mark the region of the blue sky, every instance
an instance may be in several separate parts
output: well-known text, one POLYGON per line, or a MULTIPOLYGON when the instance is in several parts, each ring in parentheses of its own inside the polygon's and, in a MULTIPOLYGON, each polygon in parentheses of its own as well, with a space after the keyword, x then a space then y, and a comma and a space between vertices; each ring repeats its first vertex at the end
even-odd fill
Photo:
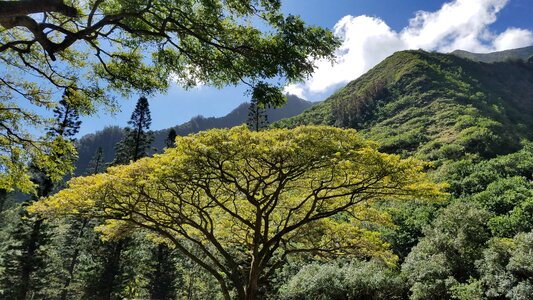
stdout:
MULTIPOLYGON (((432 51, 448 52, 459 48, 476 52, 488 52, 533 45, 533 0, 453 0, 447 1, 421 0, 282 0, 284 13, 299 15, 308 23, 329 28, 339 35, 343 41, 337 60, 338 64, 334 65, 324 62, 317 62, 317 70, 313 76, 304 82, 288 86, 285 90, 312 101, 323 100, 338 88, 361 75, 384 58, 399 50, 420 48, 432 51)), ((167 128, 184 122, 197 115, 212 116, 223 116, 241 103, 247 101, 244 87, 229 87, 219 90, 204 86, 186 91, 175 85, 165 95, 156 95, 149 98, 152 115, 152 129, 157 130, 167 128)), ((96 116, 83 119, 80 135, 91 133, 112 125, 124 126, 127 122, 138 98, 134 96, 130 99, 121 99, 121 112, 113 115, 103 112, 96 116)))

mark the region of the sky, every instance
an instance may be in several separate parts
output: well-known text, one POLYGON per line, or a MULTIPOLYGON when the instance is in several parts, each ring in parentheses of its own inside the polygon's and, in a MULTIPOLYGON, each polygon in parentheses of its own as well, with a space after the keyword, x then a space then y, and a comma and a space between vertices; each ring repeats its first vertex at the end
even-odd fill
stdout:
MULTIPOLYGON (((328 28, 341 38, 342 44, 336 53, 336 64, 317 60, 315 73, 303 82, 286 86, 285 91, 311 101, 322 101, 339 88, 363 74, 382 60, 397 51, 409 49, 423 49, 429 51, 449 52, 458 49, 482 53, 523 47, 533 45, 533 0, 348 0, 282 0, 282 11, 287 14, 299 15, 306 23, 328 28)), ((248 97, 245 93, 246 88, 241 86, 218 89, 202 86, 189 90, 184 90, 176 84, 167 93, 151 96, 149 100, 152 117, 152 130, 165 129, 182 123, 197 115, 209 116, 224 116, 241 103, 248 101, 248 97)), ((82 118, 80 136, 100 130, 107 126, 125 126, 134 108, 138 95, 128 99, 120 99, 121 112, 112 115, 103 111, 95 116, 82 118)))

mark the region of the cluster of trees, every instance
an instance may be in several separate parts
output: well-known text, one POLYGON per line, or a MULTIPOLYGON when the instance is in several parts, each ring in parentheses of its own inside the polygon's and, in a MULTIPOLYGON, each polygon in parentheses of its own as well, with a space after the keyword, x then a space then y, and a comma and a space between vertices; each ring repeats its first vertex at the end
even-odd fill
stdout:
POLYGON ((69 94, 69 104, 83 114, 91 114, 103 107, 113 110, 117 108, 116 95, 125 97, 135 92, 149 94, 166 90, 174 81, 187 88, 201 83, 218 87, 245 83, 254 97, 274 106, 280 106, 284 101, 281 88, 285 83, 273 84, 271 78, 299 80, 312 73, 317 59, 332 59, 334 50, 339 42, 328 29, 305 25, 299 17, 282 15, 280 0, 212 1, 168 1, 150 0, 132 1, 117 0, 109 1, 17 0, 0 2, 0 160, 2 167, 0 174, 0 189, 33 191, 29 167, 30 162, 41 165, 54 177, 69 172, 71 167, 61 159, 50 156, 59 142, 49 135, 35 136, 34 132, 50 126, 46 113, 37 113, 46 110, 52 110, 59 105, 55 95, 66 90, 69 94), (269 30, 259 30, 260 25, 269 30))
MULTIPOLYGON (((169 131, 168 147, 163 154, 146 158, 152 136, 149 129, 151 119, 146 98, 140 97, 111 167, 103 163, 101 150, 96 152, 85 177, 74 178, 66 189, 53 182, 35 167, 35 181, 44 200, 36 202, 20 204, 3 202, 1 239, 3 247, 0 257, 0 291, 6 299, 110 299, 133 298, 170 299, 232 298, 335 299, 529 299, 533 288, 533 266, 530 256, 533 246, 533 144, 524 141, 520 151, 491 158, 469 155, 455 160, 455 154, 430 174, 447 184, 434 184, 421 170, 431 167, 415 159, 380 153, 377 144, 364 140, 356 131, 322 126, 307 126, 290 129, 261 129, 244 126, 221 130, 212 130, 185 137, 177 137, 175 132, 169 131)), ((56 125, 49 132, 68 139, 77 129, 76 113, 66 105, 56 112, 56 125)))
MULTIPOLYGON (((203 299, 207 298, 362 299, 530 299, 533 294, 533 145, 527 141, 518 142, 532 123, 510 104, 532 109, 520 101, 506 103, 494 95, 512 96, 499 86, 482 91, 470 74, 489 82, 490 67, 445 56, 415 52, 396 55, 408 66, 392 73, 379 72, 399 63, 387 61, 362 79, 336 94, 338 102, 311 110, 312 121, 361 128, 382 141, 381 147, 352 130, 321 126, 303 126, 292 129, 266 129, 265 109, 284 101, 279 89, 266 82, 280 76, 294 81, 314 71, 313 60, 331 57, 338 42, 327 29, 305 26, 298 17, 281 15, 279 0, 219 1, 92 1, 31 0, 25 1, 0 1, 0 163, 0 297, 7 299, 203 299), (94 112, 98 102, 113 106, 109 92, 128 94, 135 89, 147 94, 167 88, 171 71, 186 87, 202 82, 217 86, 245 82, 253 90, 248 126, 208 131, 182 138, 170 130, 164 153, 147 157, 153 138, 149 128, 151 120, 147 98, 141 96, 118 145, 112 165, 104 164, 102 149, 97 150, 83 177, 73 178, 66 187, 61 181, 77 157, 73 142, 80 125, 78 115, 94 112), (32 105, 54 110, 53 122, 31 111, 32 105), (428 102, 436 110, 452 98, 457 100, 449 111, 423 112, 428 102), (30 135, 24 126, 43 126, 47 128, 41 139, 30 135), (440 134, 445 125, 453 129, 452 142, 447 144, 440 134), (249 24, 263 20, 271 30, 265 34, 249 24), (410 153, 437 161, 435 167, 413 158, 406 158, 410 153), (450 81, 436 89, 433 83, 443 78, 450 81), (60 101, 51 100, 58 89, 64 94, 60 101), (518 134, 506 137, 509 128, 517 128, 518 134), (14 191, 32 192, 31 197, 19 196, 14 191), (27 80, 36 73, 41 79, 33 83, 27 80), (516 116, 521 126, 514 125, 509 116, 516 116), (379 149, 404 155, 384 154, 379 149), (362 93, 348 97, 352 90, 362 93)), ((501 65, 511 74, 517 66, 501 65)), ((531 66, 525 63, 517 67, 530 71, 531 66)))
POLYGON ((292 256, 312 255, 326 259, 338 256, 373 257, 389 262, 395 260, 372 227, 387 224, 387 217, 369 207, 373 202, 399 200, 409 197, 427 198, 441 196, 440 186, 430 183, 421 171, 422 163, 413 159, 403 160, 397 156, 378 153, 375 144, 361 139, 354 131, 325 127, 303 127, 292 130, 251 131, 244 126, 226 130, 214 130, 176 139, 176 147, 167 149, 165 153, 142 159, 132 164, 110 168, 106 173, 72 179, 68 188, 45 200, 31 205, 31 211, 43 216, 70 215, 106 219, 98 229, 106 238, 122 244, 129 234, 143 228, 153 235, 153 242, 169 246, 209 274, 218 284, 223 298, 255 299, 264 294, 271 278, 292 256))
MULTIPOLYGON (((321 58, 331 59, 338 42, 329 30, 305 25, 299 17, 282 15, 280 0, 256 1, 92 1, 32 0, 32 1, 0 1, 0 189, 2 216, 1 292, 2 298, 25 299, 48 298, 89 298, 100 299, 146 297, 165 299, 170 297, 177 277, 166 274, 175 271, 170 262, 176 258, 164 243, 148 243, 143 232, 115 242, 102 242, 92 229, 103 221, 80 216, 55 221, 28 214, 26 207, 35 200, 51 195, 62 187, 61 181, 65 175, 72 172, 76 151, 73 138, 79 128, 78 115, 95 113, 101 104, 112 110, 116 108, 115 95, 127 96, 136 91, 146 94, 165 90, 175 77, 186 88, 200 83, 218 86, 243 83, 249 85, 252 96, 277 107, 285 101, 279 87, 270 83, 271 78, 301 79, 314 70, 314 61, 321 58), (53 123, 44 115, 36 112, 53 109, 57 119, 53 123), (21 203, 14 190, 35 195, 21 203), (50 129, 40 137, 31 133, 43 127, 50 129), (54 99, 58 91, 66 94, 61 102, 54 99), (254 26, 261 23, 269 29, 267 33, 254 26), (154 260, 147 260, 145 253, 152 253, 154 260)), ((148 130, 150 119, 146 98, 141 98, 116 153, 113 165, 126 164, 144 157, 151 140, 148 130)), ((86 172, 92 174, 105 170, 100 149, 86 172)), ((175 133, 169 132, 168 146, 172 146, 175 133)))
MULTIPOLYGON (((145 269, 155 274, 157 259, 152 262, 131 247, 137 247, 159 259, 165 259, 164 249, 157 251, 141 241, 139 237, 134 237, 127 241, 116 243, 103 243, 93 229, 99 224, 100 220, 76 217, 52 221, 36 216, 29 215, 26 208, 32 202, 42 197, 46 197, 61 189, 64 185, 51 177, 36 164, 32 169, 32 179, 37 191, 36 195, 20 202, 13 198, 18 195, 5 193, 2 199, 2 253, 0 257, 0 291, 3 298, 10 299, 70 299, 75 298, 108 299, 135 295, 121 294, 128 292, 123 282, 135 278, 137 272, 144 268, 139 262, 142 261, 150 266, 145 269), (125 264, 125 257, 132 260, 125 264)), ((151 135, 149 129, 151 120, 147 99, 141 96, 121 141, 117 146, 117 155, 113 164, 125 164, 145 156, 150 143, 151 135)), ((55 109, 55 123, 47 133, 73 142, 80 125, 78 112, 69 105, 68 94, 65 94, 60 107, 55 109)), ((102 172, 108 167, 104 162, 102 149, 98 149, 85 173, 90 175, 102 172)), ((156 295, 166 292, 155 286, 159 282, 166 282, 159 277, 164 275, 154 275, 152 293, 156 295)), ((63 156, 72 155, 68 158, 72 163, 74 151, 68 152, 63 144, 57 148, 63 156)))
MULTIPOLYGON (((533 248, 533 208, 533 144, 525 142, 521 151, 490 159, 465 158, 451 162, 432 172, 448 184, 434 184, 420 171, 427 166, 418 161, 378 152, 376 144, 363 140, 355 131, 321 126, 255 131, 244 126, 176 138, 162 154, 143 158, 142 148, 134 162, 135 136, 144 136, 139 143, 149 139, 147 128, 140 134, 134 121, 121 143, 129 143, 129 164, 117 164, 102 174, 97 152, 89 176, 73 179, 67 188, 30 206, 30 211, 44 218, 42 235, 34 252, 31 292, 34 297, 103 299, 132 298, 175 299, 225 298, 342 299, 528 299, 533 288, 533 265, 529 255, 533 248)), ((31 236, 30 232, 12 227, 11 233, 1 232, 9 242, 1 261, 3 275, 16 274, 21 270, 13 257, 16 247, 28 247, 24 242, 16 242, 18 235, 31 236)), ((20 278, 6 275, 1 282, 4 294, 9 298, 20 278)), ((149 116, 136 110, 131 119, 150 121, 149 116)), ((14 221, 17 209, 3 212, 14 221)), ((141 99, 137 108, 144 107, 141 99)))

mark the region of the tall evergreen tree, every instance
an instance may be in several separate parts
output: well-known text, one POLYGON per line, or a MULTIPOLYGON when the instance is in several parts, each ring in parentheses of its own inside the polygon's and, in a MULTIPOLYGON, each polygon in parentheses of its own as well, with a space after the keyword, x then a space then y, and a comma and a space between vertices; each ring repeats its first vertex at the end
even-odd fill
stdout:
POLYGON ((256 131, 260 131, 268 125, 268 117, 266 111, 265 105, 260 102, 256 97, 252 97, 249 108, 249 112, 248 116, 247 125, 251 130, 256 131))
MULTIPOLYGON (((127 261, 133 247, 135 247, 133 239, 127 238, 117 241, 109 241, 96 246, 100 251, 101 255, 97 259, 99 262, 99 271, 91 281, 88 286, 89 290, 97 291, 96 299, 114 299, 120 296, 123 291, 128 288, 129 283, 135 280, 136 274, 132 274, 127 270, 134 269, 136 265, 141 263, 138 261, 127 261)), ((115 146, 116 152, 112 165, 126 164, 131 161, 135 161, 148 155, 148 150, 153 140, 153 134, 150 130, 151 118, 148 101, 146 97, 142 96, 138 100, 135 108, 128 123, 128 127, 124 128, 124 135, 121 141, 115 146)))
POLYGON ((153 266, 148 278, 149 278, 150 299, 168 300, 175 299, 176 293, 176 289, 175 282, 178 276, 177 271, 173 257, 175 253, 165 244, 160 244, 156 246, 152 246, 152 262, 153 266))
MULTIPOLYGON (((65 235, 64 241, 65 243, 61 250, 65 257, 63 265, 63 282, 60 299, 63 300, 74 298, 80 298, 73 295, 78 296, 82 294, 82 291, 75 291, 71 286, 77 280, 76 272, 79 267, 80 258, 83 254, 84 248, 88 242, 96 243, 100 243, 100 241, 96 241, 93 233, 92 235, 93 227, 97 225, 97 224, 86 218, 67 219, 69 228, 65 235)), ((102 147, 98 147, 85 172, 88 175, 95 175, 105 170, 103 151, 102 147)))
MULTIPOLYGON (((4 290, 10 291, 10 295, 4 295, 9 299, 32 299, 45 297, 43 290, 48 286, 45 281, 47 277, 47 255, 45 248, 50 239, 48 227, 41 218, 36 218, 28 215, 23 204, 20 208, 20 219, 11 233, 11 240, 3 259, 5 271, 1 283, 4 290)), ((49 128, 47 134, 52 139, 74 141, 80 126, 79 113, 69 102, 70 93, 66 90, 60 103, 54 110, 55 121, 53 126, 49 128)), ((37 192, 31 200, 49 196, 53 191, 56 183, 46 170, 37 165, 32 165, 33 176, 32 180, 37 186, 37 192)), ((62 149, 56 149, 57 153, 49 154, 60 159, 65 159, 64 155, 72 155, 68 152, 62 152, 62 149)), ((76 157, 65 158, 72 160, 76 157)))
POLYGON ((175 128, 171 128, 169 131, 167 136, 165 140, 165 145, 168 149, 169 148, 175 147, 175 140, 177 136, 177 132, 176 132, 175 128))
POLYGON ((69 139, 74 142, 74 137, 79 131, 81 123, 79 119, 79 113, 78 108, 70 103, 69 98, 71 94, 67 88, 64 93, 62 99, 57 107, 53 110, 54 114, 55 121, 54 125, 49 129, 49 133, 53 136, 61 136, 69 139))
POLYGON ((153 140, 153 134, 150 130, 151 120, 151 115, 147 98, 143 96, 139 98, 139 99, 128 123, 129 126, 125 128, 123 140, 116 145, 116 156, 113 162, 114 165, 119 164, 126 164, 148 155, 148 150, 153 140))
POLYGON ((105 166, 103 150, 103 149, 100 145, 100 147, 98 147, 93 157, 89 162, 87 168, 85 172, 88 175, 92 175, 97 174, 105 170, 105 166))

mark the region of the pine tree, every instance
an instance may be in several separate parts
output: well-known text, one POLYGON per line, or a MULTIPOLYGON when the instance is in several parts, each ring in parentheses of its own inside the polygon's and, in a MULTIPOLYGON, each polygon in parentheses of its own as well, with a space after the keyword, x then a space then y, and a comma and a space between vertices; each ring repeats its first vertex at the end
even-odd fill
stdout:
POLYGON ((55 124, 53 127, 49 128, 49 133, 53 136, 61 136, 69 139, 74 142, 74 137, 79 131, 81 123, 79 120, 79 111, 69 102, 69 98, 71 94, 68 89, 64 93, 62 99, 57 107, 52 111, 54 112, 55 124))
MULTIPOLYGON (((64 273, 63 284, 60 299, 63 300, 75 298, 73 294, 77 294, 78 297, 83 291, 73 291, 72 285, 76 280, 76 272, 79 267, 80 259, 83 253, 85 247, 88 242, 99 243, 99 241, 94 241, 93 227, 97 225, 85 218, 67 219, 69 227, 65 237, 65 243, 62 248, 62 252, 66 258, 63 265, 64 273)), ((102 172, 105 168, 103 152, 102 147, 98 147, 85 172, 86 175, 94 175, 102 172)))
MULTIPOLYGON (((11 240, 6 249, 7 253, 3 260, 5 269, 4 278, 1 283, 4 289, 9 286, 10 295, 6 298, 21 299, 45 298, 43 290, 50 285, 45 282, 49 277, 47 273, 47 254, 45 248, 49 241, 50 230, 42 218, 33 217, 28 215, 23 204, 20 209, 20 219, 11 234, 11 240)), ((80 124, 78 111, 70 105, 69 100, 70 93, 66 90, 60 103, 54 110, 55 125, 48 129, 47 135, 52 139, 56 138, 67 139, 71 141, 75 140, 74 136, 78 133, 80 124)), ((49 196, 53 191, 56 184, 44 169, 36 165, 31 166, 33 176, 32 180, 37 186, 37 193, 31 200, 49 196)), ((55 153, 61 160, 65 154, 60 153, 55 153)))
POLYGON ((175 128, 171 128, 169 131, 167 136, 165 140, 165 145, 168 149, 169 148, 175 147, 175 140, 177 136, 177 134, 175 128))
MULTIPOLYGON (((98 272, 88 285, 88 290, 98 291, 97 299, 113 299, 122 293, 125 288, 127 288, 128 282, 134 281, 135 274, 128 274, 128 270, 141 262, 135 261, 127 261, 127 254, 132 252, 133 243, 131 238, 126 238, 118 241, 112 241, 103 243, 97 246, 102 255, 97 258, 99 262, 99 268, 98 272)), ((121 141, 115 146, 116 152, 112 165, 126 164, 148 155, 148 150, 153 140, 153 134, 150 130, 151 120, 151 115, 147 98, 143 96, 139 98, 135 108, 128 123, 128 127, 124 128, 124 135, 121 141)))
POLYGON ((4 290, 1 296, 2 299, 38 299, 44 297, 44 290, 47 286, 46 279, 47 278, 46 269, 47 253, 43 248, 49 241, 48 231, 44 228, 45 224, 42 221, 29 219, 24 206, 17 208, 20 215, 16 224, 9 234, 10 238, 2 250, 2 268, 4 269, 0 283, 0 290, 4 290))
POLYGON ((104 171, 105 169, 105 164, 104 160, 103 149, 102 147, 98 147, 93 157, 89 163, 85 172, 88 175, 92 175, 97 174, 104 171))
POLYGON ((152 246, 152 256, 153 268, 149 275, 149 280, 150 298, 153 299, 168 300, 175 299, 176 291, 175 282, 178 276, 172 250, 165 244, 160 244, 156 246, 152 246))
POLYGON ((148 150, 153 140, 153 133, 149 130, 151 123, 151 118, 148 101, 146 97, 140 97, 128 123, 129 126, 125 128, 123 139, 116 145, 116 157, 112 164, 114 165, 121 164, 126 164, 131 161, 135 161, 148 155, 148 150))
POLYGON ((259 99, 252 97, 249 108, 249 112, 248 116, 247 125, 251 130, 255 131, 259 131, 265 128, 268 124, 268 118, 264 104, 260 103, 259 99))

